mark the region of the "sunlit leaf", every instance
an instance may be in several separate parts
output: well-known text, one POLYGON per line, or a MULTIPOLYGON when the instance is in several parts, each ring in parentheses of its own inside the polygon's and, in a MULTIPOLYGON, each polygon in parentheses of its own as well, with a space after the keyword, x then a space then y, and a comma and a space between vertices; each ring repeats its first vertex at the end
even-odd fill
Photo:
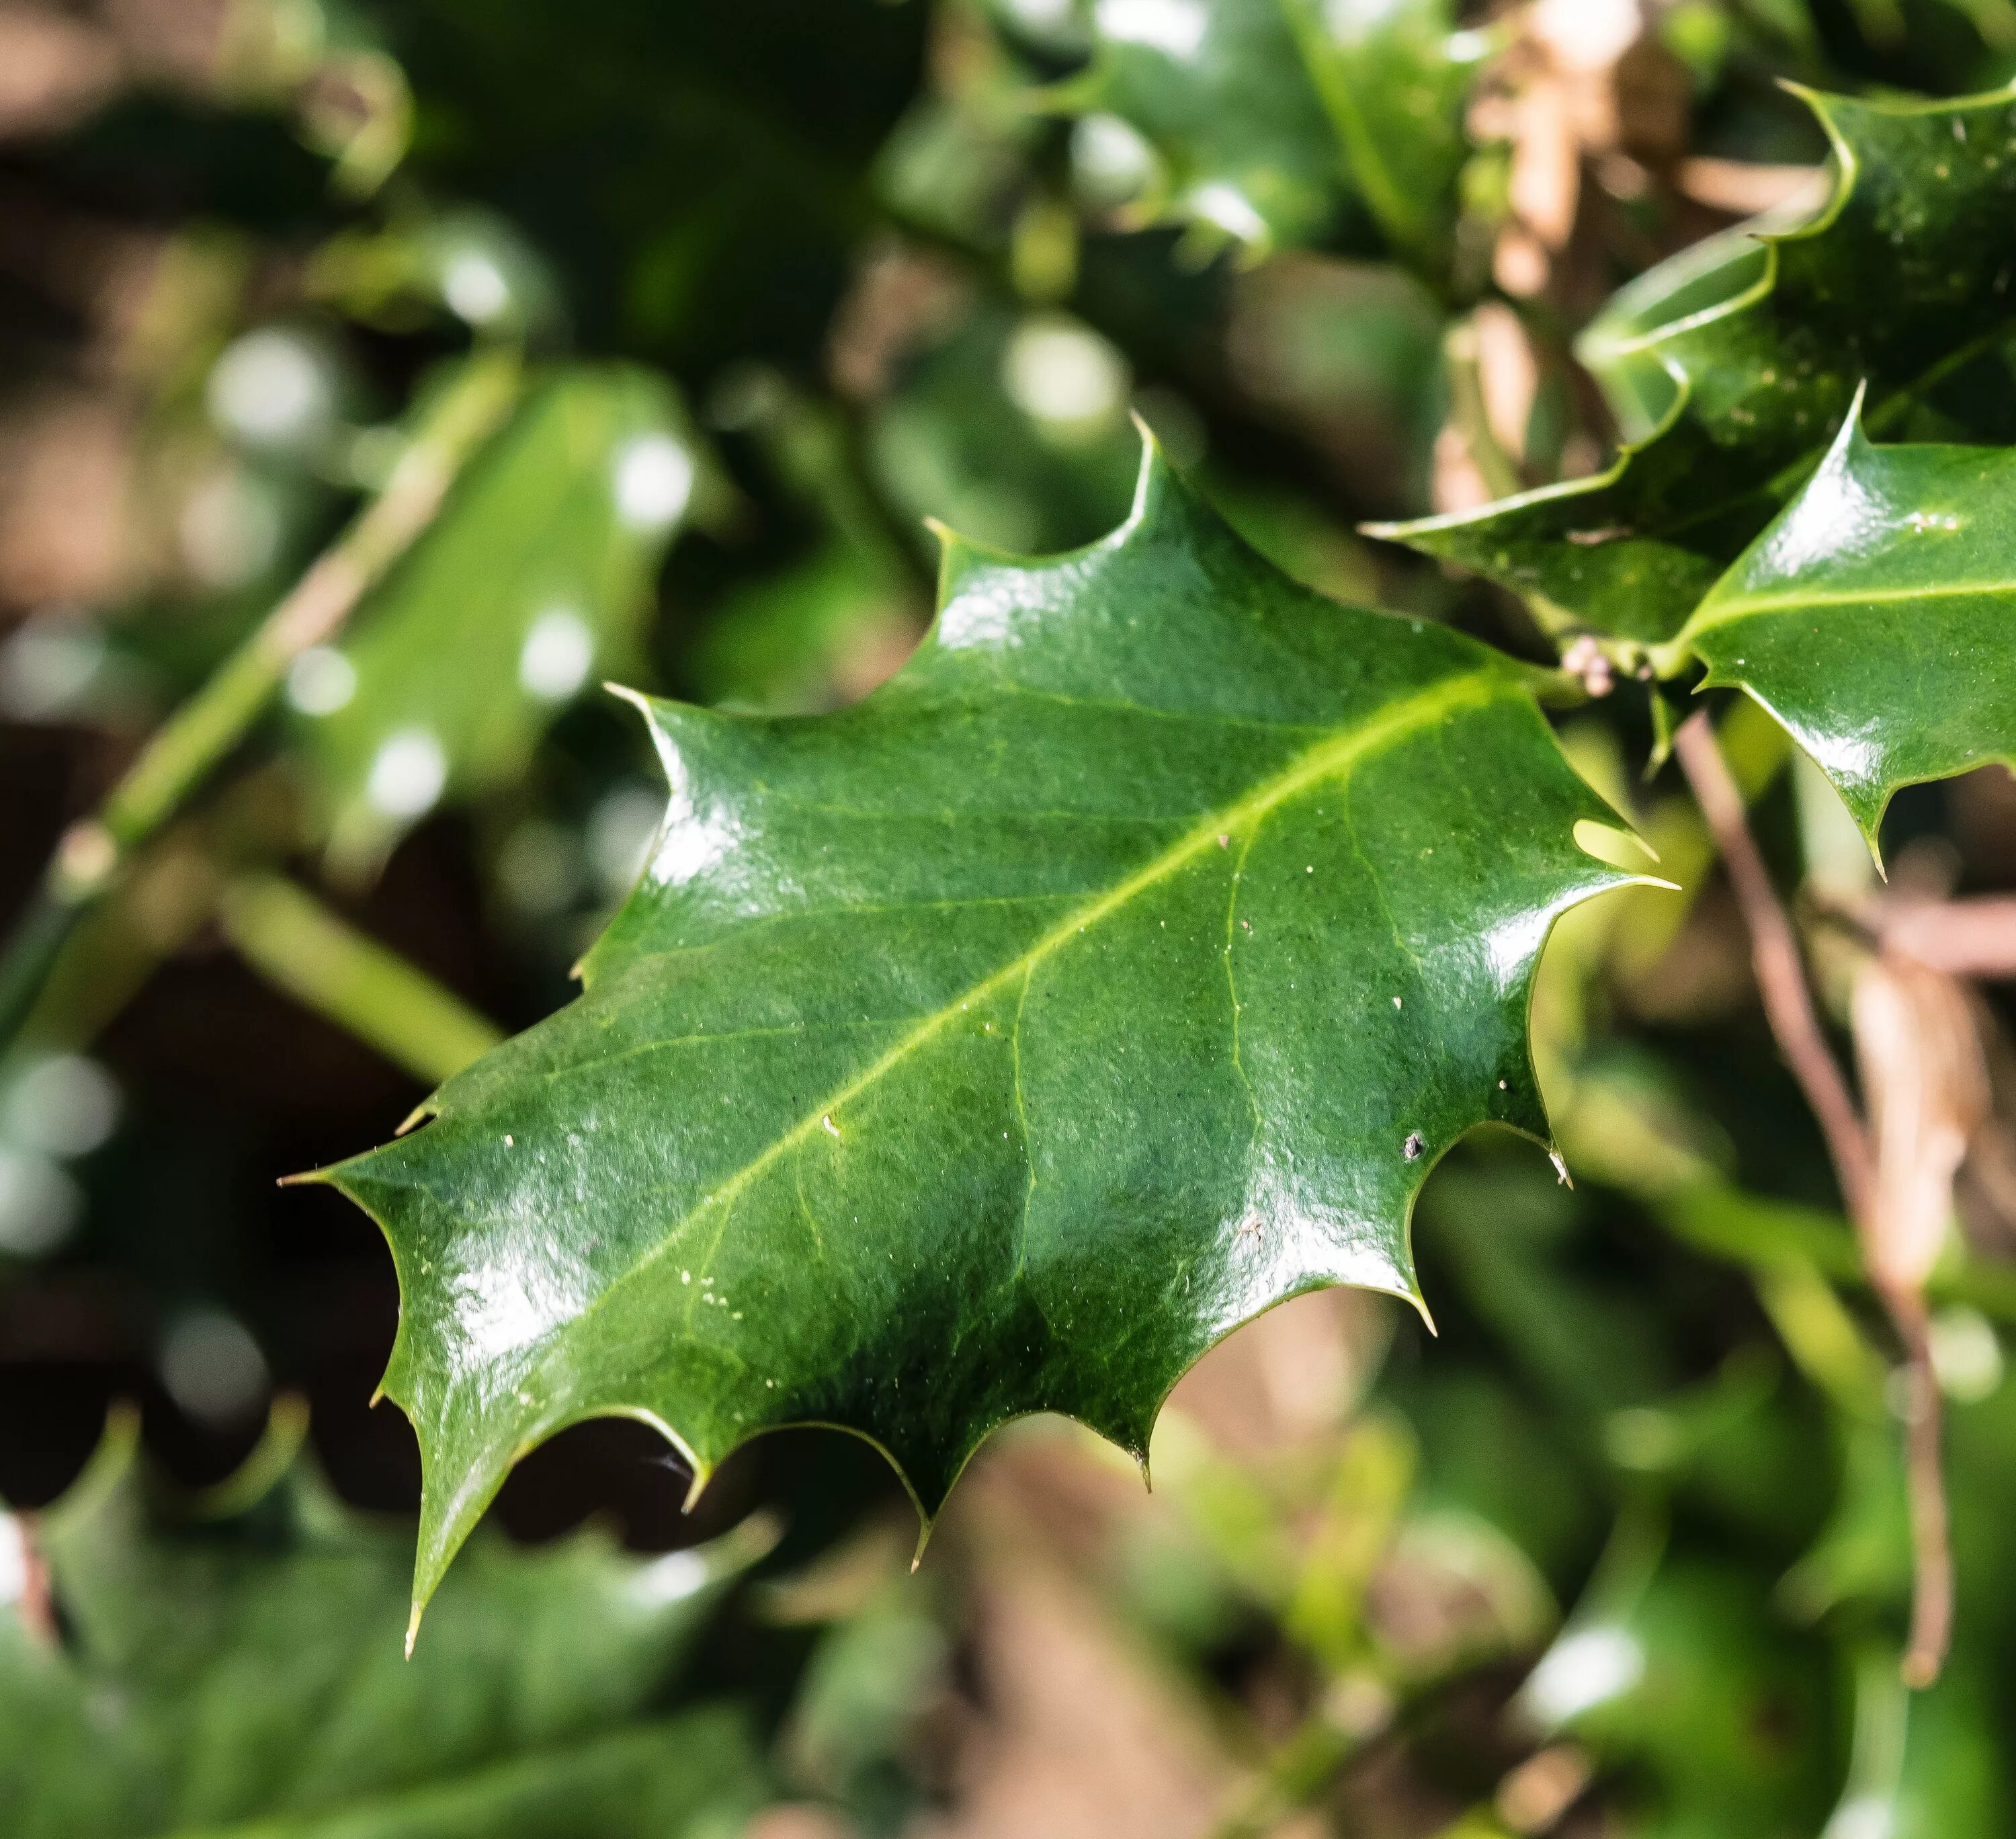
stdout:
POLYGON ((1681 636, 1711 667, 1708 682, 1741 686, 1770 710, 1834 781, 1870 840, 1896 788, 2016 759, 2016 521, 2009 510, 2016 488, 2016 450, 1944 446, 1876 447, 1852 418, 1821 468, 1791 506, 1706 598, 1681 636))
POLYGON ((1384 528, 1380 532, 1517 590, 1553 628, 1586 627, 1652 644, 1672 638, 1712 586, 1817 464, 1860 386, 1868 384, 1872 425, 1882 427, 2016 324, 2016 100, 2005 92, 1939 103, 1807 96, 1835 146, 1836 189, 1826 209, 1802 229, 1766 233, 1749 249, 1732 238, 1691 251, 1633 286, 1585 341, 1585 353, 1609 384, 1622 426, 1642 438, 1608 471, 1454 516, 1384 528))
POLYGON ((934 634, 891 683, 848 712, 790 721, 647 705, 672 802, 645 879, 587 961, 582 999, 443 1087, 426 1128, 329 1176, 384 1224, 403 1278, 405 1310, 385 1386, 416 1423, 429 1477, 417 1585, 423 1599, 517 1457, 565 1423, 605 1413, 640 1415, 675 1436, 703 1476, 752 1434, 803 1421, 851 1427, 886 1450, 930 1511, 992 1426, 1035 1409, 1067 1412, 1139 1454, 1173 1381, 1214 1340, 1276 1300, 1332 1282, 1413 1294, 1407 1220, 1426 1172, 1459 1136, 1489 1120, 1546 1137, 1525 1038, 1531 972, 1555 915, 1624 878, 1579 850, 1572 829, 1607 811, 1567 766, 1514 664, 1440 626, 1342 608, 1294 584, 1246 548, 1151 451, 1128 521, 1087 550, 1031 563, 949 545, 934 634))

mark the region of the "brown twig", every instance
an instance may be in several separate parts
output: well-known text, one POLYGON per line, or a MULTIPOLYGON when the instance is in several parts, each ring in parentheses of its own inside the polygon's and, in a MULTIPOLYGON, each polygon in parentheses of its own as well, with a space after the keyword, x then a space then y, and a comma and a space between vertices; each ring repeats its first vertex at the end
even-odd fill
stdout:
MULTIPOLYGON (((1705 711, 1691 716, 1675 734, 1673 750, 1717 843, 1751 941, 1753 961, 1767 1022, 1823 1130, 1848 1210, 1857 1228, 1872 1274, 1881 1264, 1870 1255, 1874 1230, 1875 1165, 1868 1128, 1818 1021, 1797 938, 1749 829, 1744 805, 1705 711)), ((1902 1668, 1906 1685, 1920 1689, 1938 1679, 1951 1635, 1953 1588, 1948 1510, 1942 1465, 1940 1394, 1932 1363, 1924 1298, 1916 1289, 1881 1282, 1877 1287, 1905 1348, 1910 1395, 1906 1457, 1913 1551, 1913 1604, 1910 1639, 1902 1668)))
POLYGON ((1825 1038, 1814 1008, 1797 938, 1748 828, 1744 801, 1704 711, 1690 716, 1674 734, 1674 752, 1717 843, 1751 941, 1753 962, 1766 1018, 1786 1060, 1822 1127, 1850 1215, 1859 1220, 1865 1215, 1872 1185, 1873 1162, 1867 1130, 1838 1063, 1825 1038))
POLYGON ((1910 1638, 1901 1668, 1905 1684, 1913 1689, 1928 1688, 1939 1679, 1950 1642, 1955 1601, 1949 1511, 1942 1469, 1941 1396, 1931 1358, 1926 1311, 1921 1296, 1885 1289, 1883 1298, 1906 1348, 1909 1396, 1906 1429, 1906 1477, 1914 1559, 1914 1584, 1910 1638))
POLYGON ((1888 907, 1875 916, 1874 928, 1886 945, 1923 965, 1954 976, 1994 981, 2016 979, 2016 896, 1989 896, 1961 900, 1908 902, 1888 907))

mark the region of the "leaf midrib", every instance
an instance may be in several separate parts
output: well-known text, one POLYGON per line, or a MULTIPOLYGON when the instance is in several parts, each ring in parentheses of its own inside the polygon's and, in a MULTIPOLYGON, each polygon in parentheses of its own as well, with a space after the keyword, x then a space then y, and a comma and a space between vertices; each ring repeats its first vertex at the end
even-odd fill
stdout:
POLYGON ((1370 719, 1305 751, 1244 797, 1208 815, 1159 854, 1098 898, 1075 908, 1013 959, 919 1021, 869 1067, 821 1102, 666 1231, 639 1260, 603 1288, 586 1306, 554 1332, 556 1339, 585 1322, 614 1295, 668 1253, 675 1240, 712 1208, 728 1209, 754 1181, 954 1020, 1201 854, 1216 845, 1218 838, 1256 822, 1301 791, 1356 764, 1369 755, 1467 705, 1483 708, 1517 687, 1496 665, 1486 665, 1438 682, 1388 707, 1370 719))
POLYGON ((1761 615, 1831 607, 1892 604, 1918 601, 2016 594, 2016 580, 1993 580, 1984 582, 1956 583, 1932 587, 1911 587, 1749 597, 1706 606, 1682 636, 1690 640, 1711 630, 1761 615))

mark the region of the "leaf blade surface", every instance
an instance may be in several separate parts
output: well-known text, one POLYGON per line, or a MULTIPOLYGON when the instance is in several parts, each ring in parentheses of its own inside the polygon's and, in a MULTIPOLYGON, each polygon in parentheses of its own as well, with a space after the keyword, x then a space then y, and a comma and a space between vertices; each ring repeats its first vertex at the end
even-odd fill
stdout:
POLYGON ((2016 759, 2016 524, 2007 508, 2016 490, 2016 450, 1924 445, 1877 447, 1852 416, 1818 474, 1703 602, 1681 636, 1710 666, 1707 684, 1741 687, 1768 709, 1833 781, 1873 846, 1885 807, 1898 788, 2016 759))
POLYGON ((1032 564, 950 546, 942 610, 931 640, 889 685, 837 716, 771 721, 648 705, 672 801, 650 867, 585 965, 582 999, 443 1087, 427 1127, 329 1174, 386 1228, 406 1300, 386 1388, 417 1425, 429 1481, 418 1584, 422 1599, 517 1455, 568 1422, 623 1412, 657 1423, 706 1472, 747 1437, 788 1423, 838 1424, 884 1448, 930 1513, 988 1429, 1031 1410, 1065 1412, 1139 1453, 1168 1387, 1211 1343, 1278 1300, 1332 1282, 1415 1293, 1406 1221, 1432 1162, 1472 1125, 1492 1120, 1545 1137, 1524 1035, 1532 965, 1555 914, 1622 878, 1576 848, 1573 826, 1607 813, 1564 762, 1514 665, 1444 628, 1335 606, 1255 557, 1151 453, 1129 521, 1089 550, 1032 564))
POLYGON ((1377 532, 1485 575, 1524 595, 1551 631, 1589 629, 1653 646, 1670 641, 1724 570, 1753 540, 1819 461, 1859 391, 1867 385, 1877 421, 1906 413, 1959 362, 2016 324, 2016 100, 2007 92, 1947 103, 1870 101, 1806 96, 1835 146, 1835 193, 1819 217, 1791 231, 1758 227, 1762 247, 1748 253, 1733 236, 1686 253, 1620 295, 1611 319, 1593 327, 1584 355, 1605 379, 1622 427, 1642 435, 1605 471, 1456 515, 1379 528, 1377 532))

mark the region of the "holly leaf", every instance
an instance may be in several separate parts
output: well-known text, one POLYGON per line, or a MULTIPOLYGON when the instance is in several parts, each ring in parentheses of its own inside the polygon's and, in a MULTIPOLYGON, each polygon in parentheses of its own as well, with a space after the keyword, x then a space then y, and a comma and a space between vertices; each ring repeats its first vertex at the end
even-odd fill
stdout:
POLYGON ((354 872, 375 867, 403 833, 443 799, 466 796, 517 777, 553 716, 601 672, 630 670, 658 564, 692 498, 697 474, 694 450, 668 388, 649 372, 578 365, 552 373, 535 388, 512 422, 470 466, 430 530, 358 615, 354 638, 298 662, 288 683, 300 736, 322 790, 334 861, 354 872))
POLYGON ((1672 639, 1708 590, 1816 466, 1859 389, 1867 384, 1873 425, 1885 427, 2016 324, 2016 91, 1953 102, 1866 101, 1803 92, 1834 147, 1834 193, 1824 210, 1798 229, 1759 228, 1751 248, 1726 239, 1688 252, 1633 286, 1584 340, 1584 355, 1603 377, 1627 435, 1663 417, 1604 474, 1525 494, 1473 512, 1373 529, 1521 592, 1550 631, 1591 629, 1653 645, 1672 639))
POLYGON ((1514 663, 1442 626, 1339 606, 1294 583, 1246 547, 1150 448, 1130 517, 1104 541, 1051 561, 1012 560, 948 538, 938 623, 900 673, 851 710, 792 720, 643 702, 672 792, 643 881, 585 961, 582 998, 447 1084, 424 1108, 427 1127, 326 1174, 383 1225, 403 1282, 402 1322, 383 1386, 416 1425, 427 1479, 416 1590, 422 1600, 516 1459, 565 1424, 613 1413, 657 1424, 704 1478, 742 1441, 788 1423, 841 1426, 887 1453, 928 1516, 989 1430, 1028 1412, 1065 1412, 1143 1456, 1161 1401, 1186 1367, 1236 1325, 1298 1291, 1341 1282, 1417 1297, 1408 1219, 1427 1171, 1465 1130, 1489 1120, 1546 1137, 1525 1037, 1532 967, 1556 915, 1625 877, 1577 848, 1575 825, 1611 816, 1568 766, 1514 663))
POLYGON ((283 1426, 208 1509, 171 1495, 136 1467, 131 1424, 116 1426, 81 1483, 32 1529, 0 1514, 0 1549, 13 1556, 28 1538, 45 1570, 52 1616, 16 1597, 0 1609, 0 1800, 13 1839, 79 1839, 257 1832, 265 1839, 448 1839, 477 1831, 498 1839, 632 1839, 735 1830, 761 1798, 761 1776, 750 1733, 725 1709, 664 1714, 668 1680, 725 1583, 761 1549, 748 1537, 651 1560, 628 1557, 597 1533, 534 1550, 481 1541, 437 1604, 425 1642, 404 1660, 408 1542, 401 1529, 354 1516, 293 1455, 301 1425, 283 1426))
POLYGON ((1059 105, 1125 121, 1154 150, 1161 170, 1145 202, 1151 207, 1253 247, 1319 243, 1334 238, 1354 211, 1370 217, 1401 252, 1425 254, 1440 242, 1453 212, 1455 177, 1467 151, 1461 124, 1464 101, 1489 42, 1481 34, 1453 34, 1445 0, 1405 0, 1373 7, 1304 0, 1097 0, 1091 15, 1093 61, 1085 74, 1057 92, 1059 105))
POLYGON ((2016 764, 2016 525, 2007 510, 2016 487, 2016 449, 1938 445, 1874 446, 1852 413, 1817 474, 1702 603, 1680 636, 1710 667, 1706 683, 1741 687, 1770 711, 1834 783, 1873 846, 1890 795, 1904 784, 1951 776, 1994 761, 2016 764))

